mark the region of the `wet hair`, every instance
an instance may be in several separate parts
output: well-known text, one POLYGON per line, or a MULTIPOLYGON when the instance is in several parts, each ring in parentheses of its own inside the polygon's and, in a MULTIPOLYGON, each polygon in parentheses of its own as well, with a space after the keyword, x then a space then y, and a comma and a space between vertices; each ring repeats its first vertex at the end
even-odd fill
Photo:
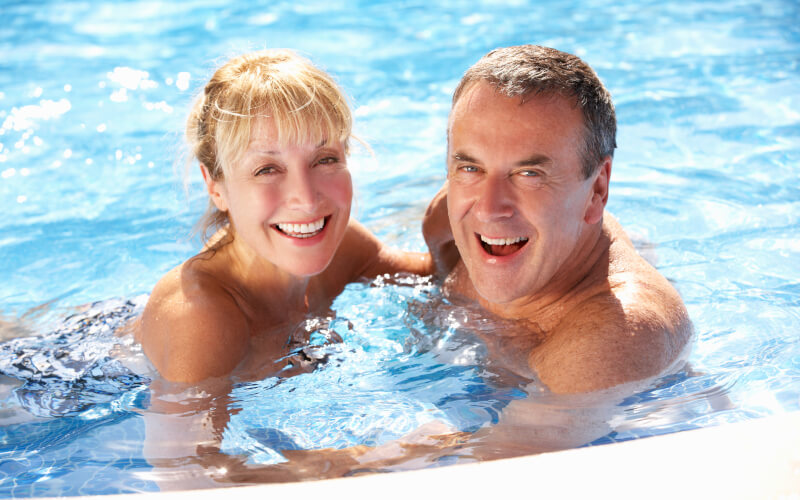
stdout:
POLYGON ((583 175, 587 178, 594 174, 604 158, 613 155, 616 144, 616 118, 611 96, 593 70, 586 63, 576 56, 550 48, 534 45, 523 45, 496 49, 487 54, 466 71, 454 93, 452 103, 453 107, 458 100, 473 84, 484 81, 495 87, 498 92, 508 97, 521 97, 523 103, 527 97, 538 95, 558 95, 573 100, 580 109, 584 119, 584 149, 581 153, 583 175))
MULTIPOLYGON (((244 54, 233 58, 217 69, 195 101, 188 117, 186 131, 191 157, 205 167, 212 179, 221 181, 248 148, 255 119, 268 116, 274 120, 280 144, 289 144, 303 142, 317 143, 338 141, 343 142, 347 152, 352 130, 352 116, 345 96, 331 76, 291 50, 271 49, 244 54)), ((228 213, 219 211, 210 200, 209 207, 196 228, 204 238, 229 222, 228 213)))

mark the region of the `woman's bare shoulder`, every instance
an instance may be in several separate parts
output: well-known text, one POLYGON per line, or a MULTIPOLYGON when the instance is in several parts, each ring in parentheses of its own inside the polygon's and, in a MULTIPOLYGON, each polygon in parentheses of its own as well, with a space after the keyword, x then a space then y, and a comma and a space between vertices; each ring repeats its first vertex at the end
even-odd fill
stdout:
POLYGON ((173 381, 192 382, 229 373, 243 358, 249 342, 248 322, 245 315, 222 281, 194 257, 168 272, 155 286, 140 320, 137 335, 145 353, 163 377, 173 381))

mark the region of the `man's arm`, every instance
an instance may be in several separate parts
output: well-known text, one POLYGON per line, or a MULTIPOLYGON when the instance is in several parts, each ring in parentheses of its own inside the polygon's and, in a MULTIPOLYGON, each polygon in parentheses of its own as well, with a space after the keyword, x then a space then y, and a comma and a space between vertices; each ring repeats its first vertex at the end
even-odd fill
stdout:
POLYGON ((375 447, 360 445, 343 449, 285 450, 280 451, 288 461, 277 465, 244 465, 242 458, 218 456, 214 469, 220 482, 243 483, 257 483, 273 480, 293 480, 333 478, 365 472, 382 472, 420 469, 442 457, 460 458, 469 462, 507 458, 579 447, 611 432, 610 423, 619 410, 618 403, 635 390, 633 386, 621 386, 612 390, 586 394, 567 395, 540 393, 536 384, 531 387, 531 395, 528 399, 512 401, 503 409, 498 424, 485 426, 473 433, 459 431, 447 423, 435 419, 402 437, 375 447))
POLYGON ((443 186, 430 202, 422 223, 422 232, 432 257, 437 276, 445 278, 455 266, 460 258, 452 233, 449 220, 447 206, 447 195, 448 185, 446 181, 443 186))

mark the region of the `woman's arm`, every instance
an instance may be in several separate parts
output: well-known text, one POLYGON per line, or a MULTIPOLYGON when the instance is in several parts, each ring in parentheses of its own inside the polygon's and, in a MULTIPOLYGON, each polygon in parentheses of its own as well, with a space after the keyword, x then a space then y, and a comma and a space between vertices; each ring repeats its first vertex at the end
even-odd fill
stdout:
POLYGON ((352 265, 353 275, 350 280, 361 278, 373 278, 380 275, 404 272, 422 275, 429 275, 433 273, 433 262, 429 253, 415 252, 409 252, 389 247, 380 241, 377 237, 361 224, 355 220, 351 220, 345 237, 340 247, 340 252, 352 265))
POLYGON ((143 452, 145 458, 153 468, 153 477, 162 491, 193 489, 220 485, 212 478, 224 464, 210 458, 206 460, 200 458, 208 455, 213 458, 218 455, 224 431, 230 419, 230 401, 231 382, 228 377, 213 377, 196 384, 172 383, 156 377, 150 385, 150 404, 146 411, 142 412, 145 429, 143 452))
POLYGON ((402 251, 383 244, 368 230, 358 222, 351 220, 349 230, 342 245, 345 252, 352 253, 361 264, 358 268, 357 276, 370 278, 387 273, 406 272, 423 275, 435 274, 442 278, 446 277, 459 261, 460 257, 451 231, 447 208, 447 181, 430 202, 422 222, 422 232, 429 249, 427 253, 402 251))

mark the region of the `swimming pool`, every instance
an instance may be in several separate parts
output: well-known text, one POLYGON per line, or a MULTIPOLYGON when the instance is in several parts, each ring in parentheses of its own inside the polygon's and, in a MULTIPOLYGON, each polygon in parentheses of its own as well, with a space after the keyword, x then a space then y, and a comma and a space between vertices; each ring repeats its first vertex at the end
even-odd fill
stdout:
MULTIPOLYGON (((372 145, 374 156, 358 150, 350 162, 357 191, 357 217, 385 240, 410 250, 423 248, 418 223, 425 206, 444 178, 444 133, 450 94, 462 72, 488 50, 501 45, 535 42, 578 54, 596 69, 615 98, 620 125, 609 207, 628 229, 652 242, 660 269, 682 293, 698 334, 690 360, 692 366, 658 388, 623 402, 614 432, 598 440, 599 444, 800 410, 800 185, 799 7, 791 1, 659 2, 437 2, 323 2, 233 6, 223 2, 156 2, 4 4, 0 72, 0 196, 8 215, 0 223, 0 311, 4 336, 17 335, 20 327, 40 333, 56 331, 77 306, 118 297, 83 315, 124 313, 125 302, 146 293, 164 272, 193 253, 196 244, 186 236, 203 206, 199 178, 193 177, 187 198, 173 170, 189 98, 217 61, 240 51, 267 46, 293 47, 333 73, 353 100, 357 133, 372 145)), ((18 497, 148 491, 159 487, 139 474, 151 468, 143 458, 141 409, 147 407, 146 380, 112 378, 121 384, 93 392, 94 403, 84 407, 60 404, 70 399, 47 385, 31 400, 18 397, 13 380, 2 381, 0 495, 18 497)), ((342 373, 368 381, 365 391, 387 386, 386 371, 408 365, 410 388, 387 388, 387 407, 405 409, 408 429, 434 412, 463 415, 456 403, 481 404, 481 390, 468 391, 476 376, 468 351, 437 350, 424 341, 453 333, 421 324, 417 305, 436 301, 436 288, 423 280, 404 287, 355 284, 336 303, 337 318, 361 319, 351 328, 344 322, 310 328, 317 333, 333 327, 349 350, 328 346, 342 373), (425 383, 456 386, 424 391, 425 383), (445 404, 431 397, 448 393, 445 404)), ((485 398, 494 403, 519 396, 509 382, 485 398)), ((315 387, 283 383, 278 390, 306 390, 312 398, 315 387)), ((319 383, 336 381, 334 370, 320 370, 319 383)), ((495 418, 490 404, 476 418, 478 423, 495 418)))

